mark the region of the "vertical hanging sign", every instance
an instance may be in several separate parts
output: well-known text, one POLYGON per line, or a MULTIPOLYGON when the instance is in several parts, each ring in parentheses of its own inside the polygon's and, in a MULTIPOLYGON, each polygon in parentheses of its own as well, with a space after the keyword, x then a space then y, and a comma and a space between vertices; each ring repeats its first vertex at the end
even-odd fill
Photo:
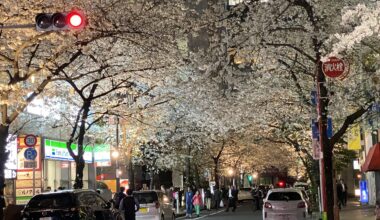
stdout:
POLYGON ((358 124, 354 124, 356 125, 353 125, 348 135, 348 149, 351 150, 360 150, 361 148, 361 144, 360 129, 360 125, 358 124))

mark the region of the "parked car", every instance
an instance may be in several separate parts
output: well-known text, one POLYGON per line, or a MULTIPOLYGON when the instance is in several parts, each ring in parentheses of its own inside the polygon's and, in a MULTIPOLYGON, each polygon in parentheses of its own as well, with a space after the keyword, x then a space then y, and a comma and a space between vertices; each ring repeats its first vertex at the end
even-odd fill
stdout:
POLYGON ((136 214, 136 219, 153 220, 166 220, 170 219, 173 220, 176 218, 175 214, 175 210, 172 204, 169 199, 166 195, 160 191, 152 191, 137 191, 133 192, 134 197, 137 199, 140 205, 140 209, 136 214))
POLYGON ((22 220, 62 220, 68 219, 79 220, 120 220, 120 215, 118 211, 111 208, 111 203, 106 201, 97 193, 91 190, 64 190, 62 191, 45 193, 34 196, 26 205, 22 212, 22 220))
POLYGON ((302 220, 306 219, 307 215, 307 203, 301 191, 297 189, 291 188, 279 188, 273 189, 268 191, 267 196, 264 200, 263 211, 263 220, 287 220, 291 219, 298 220, 302 220))
POLYGON ((302 182, 295 182, 293 186, 294 188, 298 188, 302 189, 306 191, 309 190, 310 186, 308 183, 302 182))
POLYGON ((240 190, 239 188, 238 195, 238 201, 251 200, 253 200, 252 191, 252 189, 250 188, 241 188, 240 190))
POLYGON ((112 192, 108 187, 108 185, 103 182, 99 181, 97 181, 97 191, 103 198, 104 199, 107 201, 111 201, 112 199, 112 192))

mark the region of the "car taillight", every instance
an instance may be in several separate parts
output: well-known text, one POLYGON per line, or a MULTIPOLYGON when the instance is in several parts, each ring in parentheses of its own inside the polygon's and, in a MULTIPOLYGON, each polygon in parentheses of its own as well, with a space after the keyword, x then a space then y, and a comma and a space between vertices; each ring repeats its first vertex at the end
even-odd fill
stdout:
POLYGON ((265 202, 264 205, 264 207, 268 209, 272 209, 272 205, 268 202, 265 202))
POLYGON ((160 203, 159 202, 155 202, 155 206, 157 210, 160 206, 160 203))
POLYGON ((305 202, 299 202, 297 207, 300 208, 306 208, 306 206, 305 202))

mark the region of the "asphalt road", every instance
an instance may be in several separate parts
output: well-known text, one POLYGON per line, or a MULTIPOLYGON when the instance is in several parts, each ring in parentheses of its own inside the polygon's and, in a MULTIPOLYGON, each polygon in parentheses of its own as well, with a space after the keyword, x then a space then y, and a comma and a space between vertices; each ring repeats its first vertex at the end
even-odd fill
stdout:
MULTIPOLYGON (((198 218, 194 216, 190 219, 195 219, 214 220, 261 220, 262 218, 262 212, 260 211, 254 211, 252 202, 247 201, 239 205, 235 212, 230 211, 225 213, 225 209, 221 209, 218 211, 202 211, 200 217, 198 217, 198 218)), ((182 217, 181 216, 180 220, 184 219, 188 219, 190 218, 182 217)))

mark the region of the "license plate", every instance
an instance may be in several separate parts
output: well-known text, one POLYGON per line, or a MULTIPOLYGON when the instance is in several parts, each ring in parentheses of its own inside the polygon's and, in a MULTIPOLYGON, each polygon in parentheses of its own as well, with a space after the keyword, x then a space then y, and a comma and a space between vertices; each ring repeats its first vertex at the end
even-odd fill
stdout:
POLYGON ((289 220, 289 215, 285 214, 280 214, 279 216, 281 220, 289 220))
POLYGON ((42 217, 40 218, 38 219, 40 220, 52 220, 52 217, 42 217))
POLYGON ((148 212, 148 208, 141 208, 140 207, 139 212, 143 213, 147 213, 148 212))

